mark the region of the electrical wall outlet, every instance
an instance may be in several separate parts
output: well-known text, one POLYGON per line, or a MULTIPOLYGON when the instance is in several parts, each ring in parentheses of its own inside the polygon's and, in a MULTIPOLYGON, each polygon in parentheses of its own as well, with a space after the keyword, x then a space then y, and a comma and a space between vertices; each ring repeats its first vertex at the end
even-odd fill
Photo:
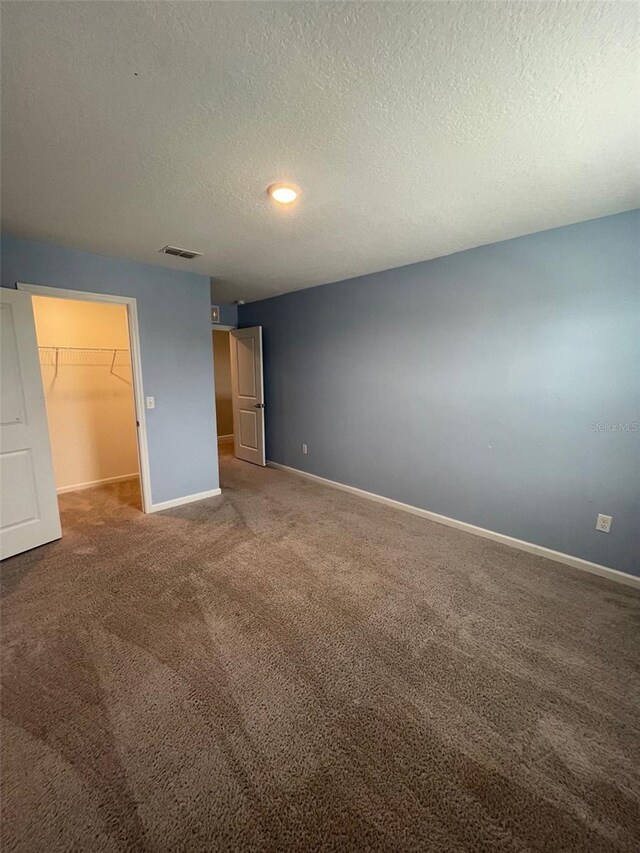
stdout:
POLYGON ((611 531, 612 517, 607 515, 599 514, 598 513, 596 525, 596 530, 607 533, 611 531))
POLYGON ((302 454, 306 454, 308 453, 308 449, 307 444, 303 443, 302 446, 302 454))
POLYGON ((146 408, 149 409, 154 409, 155 407, 155 397, 151 396, 147 396, 146 399, 146 408))

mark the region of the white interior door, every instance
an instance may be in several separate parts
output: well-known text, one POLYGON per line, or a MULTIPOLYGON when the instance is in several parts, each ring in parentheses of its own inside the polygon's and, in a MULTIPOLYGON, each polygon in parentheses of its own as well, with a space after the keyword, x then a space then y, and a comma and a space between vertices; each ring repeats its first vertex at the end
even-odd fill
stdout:
POLYGON ((236 457, 263 466, 265 465, 264 420, 264 399, 262 349, 262 327, 252 327, 244 329, 234 330, 230 332, 231 350, 232 394, 234 425, 234 448, 236 457))
POLYGON ((61 528, 52 463, 47 420, 30 293, 0 287, 0 383, 0 555, 3 559, 61 537, 61 528))

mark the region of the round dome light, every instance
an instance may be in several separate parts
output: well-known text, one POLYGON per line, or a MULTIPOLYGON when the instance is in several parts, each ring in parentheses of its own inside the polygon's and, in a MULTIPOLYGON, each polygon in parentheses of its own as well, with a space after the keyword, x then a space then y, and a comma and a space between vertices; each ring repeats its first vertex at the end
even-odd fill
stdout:
POLYGON ((298 197, 300 193, 300 189, 296 186, 292 184, 282 183, 274 183, 268 187, 267 192, 270 197, 276 202, 283 205, 288 205, 293 203, 298 197))

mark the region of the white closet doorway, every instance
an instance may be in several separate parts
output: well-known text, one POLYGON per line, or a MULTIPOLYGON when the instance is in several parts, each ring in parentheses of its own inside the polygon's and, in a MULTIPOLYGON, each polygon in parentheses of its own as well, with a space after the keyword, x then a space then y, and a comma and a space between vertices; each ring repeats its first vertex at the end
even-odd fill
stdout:
POLYGON ((132 329, 132 314, 135 323, 135 300, 89 294, 60 291, 52 288, 18 285, 31 292, 38 351, 45 399, 56 489, 60 502, 63 536, 66 518, 70 527, 74 520, 74 512, 106 514, 123 510, 144 512, 149 506, 146 446, 138 388, 137 326, 132 329))

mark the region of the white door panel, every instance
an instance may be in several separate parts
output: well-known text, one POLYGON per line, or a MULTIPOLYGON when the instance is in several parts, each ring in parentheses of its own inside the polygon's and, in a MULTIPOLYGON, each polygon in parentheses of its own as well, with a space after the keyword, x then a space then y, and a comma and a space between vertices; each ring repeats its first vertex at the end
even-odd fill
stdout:
POLYGON ((240 338, 236 337, 236 342, 238 381, 238 394, 244 397, 253 398, 257 397, 256 389, 255 350, 255 342, 253 338, 240 338))
POLYGON ((46 414, 31 301, 29 293, 0 288, 0 555, 2 559, 61 537, 60 520, 53 471, 46 414))
POLYGON ((264 403, 262 349, 262 327, 253 327, 247 329, 233 330, 230 335, 231 350, 232 393, 234 421, 234 447, 236 457, 263 466, 265 465, 264 424, 264 403))

